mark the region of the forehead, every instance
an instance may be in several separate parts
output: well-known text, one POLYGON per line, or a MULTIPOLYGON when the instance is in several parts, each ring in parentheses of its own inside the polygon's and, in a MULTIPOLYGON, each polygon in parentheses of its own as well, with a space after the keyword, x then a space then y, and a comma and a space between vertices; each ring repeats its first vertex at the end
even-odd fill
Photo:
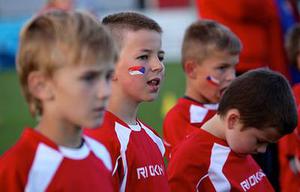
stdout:
POLYGON ((147 30, 143 29, 141 30, 135 31, 129 30, 125 31, 123 35, 123 44, 122 49, 125 50, 127 49, 136 50, 151 49, 149 50, 156 49, 161 49, 161 34, 153 30, 147 30))
POLYGON ((203 59, 201 64, 204 65, 208 65, 213 67, 216 66, 225 64, 227 65, 236 66, 239 61, 239 55, 237 54, 231 54, 226 51, 215 51, 217 50, 209 52, 207 56, 203 59))

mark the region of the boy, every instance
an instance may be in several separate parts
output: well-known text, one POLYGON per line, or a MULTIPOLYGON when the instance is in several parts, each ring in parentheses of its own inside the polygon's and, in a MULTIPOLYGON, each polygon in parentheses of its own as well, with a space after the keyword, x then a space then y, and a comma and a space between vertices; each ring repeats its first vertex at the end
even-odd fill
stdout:
POLYGON ((282 136, 293 131, 297 124, 297 113, 294 99, 289 85, 286 79, 278 73, 266 70, 259 69, 248 72, 242 75, 232 82, 224 94, 220 101, 217 113, 200 128, 192 134, 175 149, 168 168, 169 183, 172 191, 244 191, 267 192, 274 191, 266 176, 250 155, 251 154, 266 152, 267 144, 278 141, 282 136))
MULTIPOLYGON (((296 191, 300 189, 300 157, 297 158, 297 149, 300 150, 300 125, 298 125, 298 133, 297 131, 284 137, 284 138, 280 140, 279 145, 280 174, 280 183, 281 191, 283 192, 296 191)), ((296 69, 300 70, 300 25, 296 24, 289 30, 286 36, 285 42, 286 46, 285 46, 289 61, 292 67, 296 69)), ((296 83, 293 87, 294 94, 296 99, 296 102, 298 106, 298 110, 300 110, 300 83, 296 83)), ((300 115, 300 111, 298 111, 298 115, 300 115)))
POLYGON ((109 191, 113 191, 111 172, 111 160, 108 152, 104 146, 92 138, 82 135, 82 126, 95 127, 101 124, 107 100, 110 94, 110 83, 114 65, 117 58, 117 52, 111 37, 102 25, 95 19, 83 13, 73 12, 54 11, 45 13, 33 18, 22 30, 20 46, 17 61, 17 68, 22 89, 30 108, 32 114, 40 118, 35 129, 26 129, 17 144, 4 154, 0 160, 0 191, 109 191))
POLYGON ((113 164, 113 174, 115 191, 146 191, 151 192, 168 191, 168 186, 163 157, 165 151, 162 140, 158 137, 154 131, 137 119, 137 114, 139 103, 147 101, 152 101, 157 97, 160 86, 164 76, 164 66, 162 62, 164 57, 164 52, 161 48, 161 27, 153 20, 141 14, 130 12, 111 14, 103 19, 103 24, 108 27, 116 40, 120 49, 120 56, 116 68, 112 83, 112 93, 104 119, 104 122, 101 129, 92 130, 88 130, 89 134, 104 143, 110 152, 113 164))
MULTIPOLYGON (((239 60, 239 56, 242 46, 237 36, 231 32, 228 28, 212 20, 201 20, 193 23, 186 29, 182 47, 182 63, 184 72, 186 76, 186 85, 185 96, 179 99, 177 103, 167 114, 164 120, 163 126, 164 140, 168 155, 171 152, 172 148, 185 138, 189 134, 194 130, 198 129, 205 122, 215 114, 219 100, 224 91, 235 77, 235 67, 239 60)), ((170 158, 170 154, 166 157, 170 158)))

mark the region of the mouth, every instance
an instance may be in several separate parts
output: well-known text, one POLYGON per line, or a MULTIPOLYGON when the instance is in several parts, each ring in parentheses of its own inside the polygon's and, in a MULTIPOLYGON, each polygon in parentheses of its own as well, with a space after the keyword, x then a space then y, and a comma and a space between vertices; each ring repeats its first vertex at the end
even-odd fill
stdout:
POLYGON ((160 79, 159 78, 155 78, 147 82, 148 85, 153 86, 158 86, 160 83, 160 79))
POLYGON ((97 113, 103 113, 104 112, 106 108, 104 107, 97 107, 96 109, 95 107, 93 111, 97 113))
POLYGON ((160 82, 161 81, 160 78, 156 78, 152 79, 148 81, 147 80, 147 85, 150 86, 151 92, 157 92, 159 88, 160 82))

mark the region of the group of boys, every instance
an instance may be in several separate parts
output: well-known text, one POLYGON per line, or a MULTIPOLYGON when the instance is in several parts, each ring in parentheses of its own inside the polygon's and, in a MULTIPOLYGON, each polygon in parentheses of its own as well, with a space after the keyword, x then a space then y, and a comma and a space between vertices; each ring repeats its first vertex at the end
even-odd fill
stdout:
POLYGON ((165 70, 163 62, 164 54, 161 43, 162 28, 153 20, 141 14, 132 12, 123 12, 110 15, 104 18, 101 23, 91 16, 78 12, 57 11, 53 10, 34 17, 22 30, 17 62, 17 69, 24 94, 32 114, 39 117, 36 127, 26 129, 17 144, 4 154, 0 160, 0 191, 198 191, 274 191, 265 175, 249 154, 265 151, 268 143, 275 142, 284 135, 293 131, 297 123, 297 113, 294 99, 288 82, 281 74, 267 70, 253 70, 235 79, 235 67, 238 62, 242 46, 238 38, 226 27, 214 21, 206 20, 196 21, 186 30, 182 50, 182 62, 187 81, 185 96, 167 115, 164 124, 164 143, 153 129, 137 118, 139 103, 154 100, 157 96, 164 77, 165 70), (169 165, 167 171, 164 163, 165 145, 168 153, 169 165))

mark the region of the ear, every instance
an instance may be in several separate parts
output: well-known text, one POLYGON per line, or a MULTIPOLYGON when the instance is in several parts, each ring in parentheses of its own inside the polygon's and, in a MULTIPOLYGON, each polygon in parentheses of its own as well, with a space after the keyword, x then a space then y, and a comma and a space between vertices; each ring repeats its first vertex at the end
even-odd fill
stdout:
POLYGON ((236 109, 232 109, 228 110, 228 111, 225 118, 226 118, 227 125, 228 129, 234 129, 239 122, 240 120, 240 114, 238 110, 236 109))
POLYGON ((196 62, 192 60, 189 60, 185 62, 184 65, 184 70, 188 77, 193 79, 197 77, 196 70, 198 64, 196 62))
POLYGON ((35 71, 30 73, 27 80, 28 82, 28 87, 31 94, 35 97, 42 101, 46 100, 50 100, 54 98, 54 96, 51 90, 49 83, 49 78, 46 77, 42 72, 38 71, 35 71))

